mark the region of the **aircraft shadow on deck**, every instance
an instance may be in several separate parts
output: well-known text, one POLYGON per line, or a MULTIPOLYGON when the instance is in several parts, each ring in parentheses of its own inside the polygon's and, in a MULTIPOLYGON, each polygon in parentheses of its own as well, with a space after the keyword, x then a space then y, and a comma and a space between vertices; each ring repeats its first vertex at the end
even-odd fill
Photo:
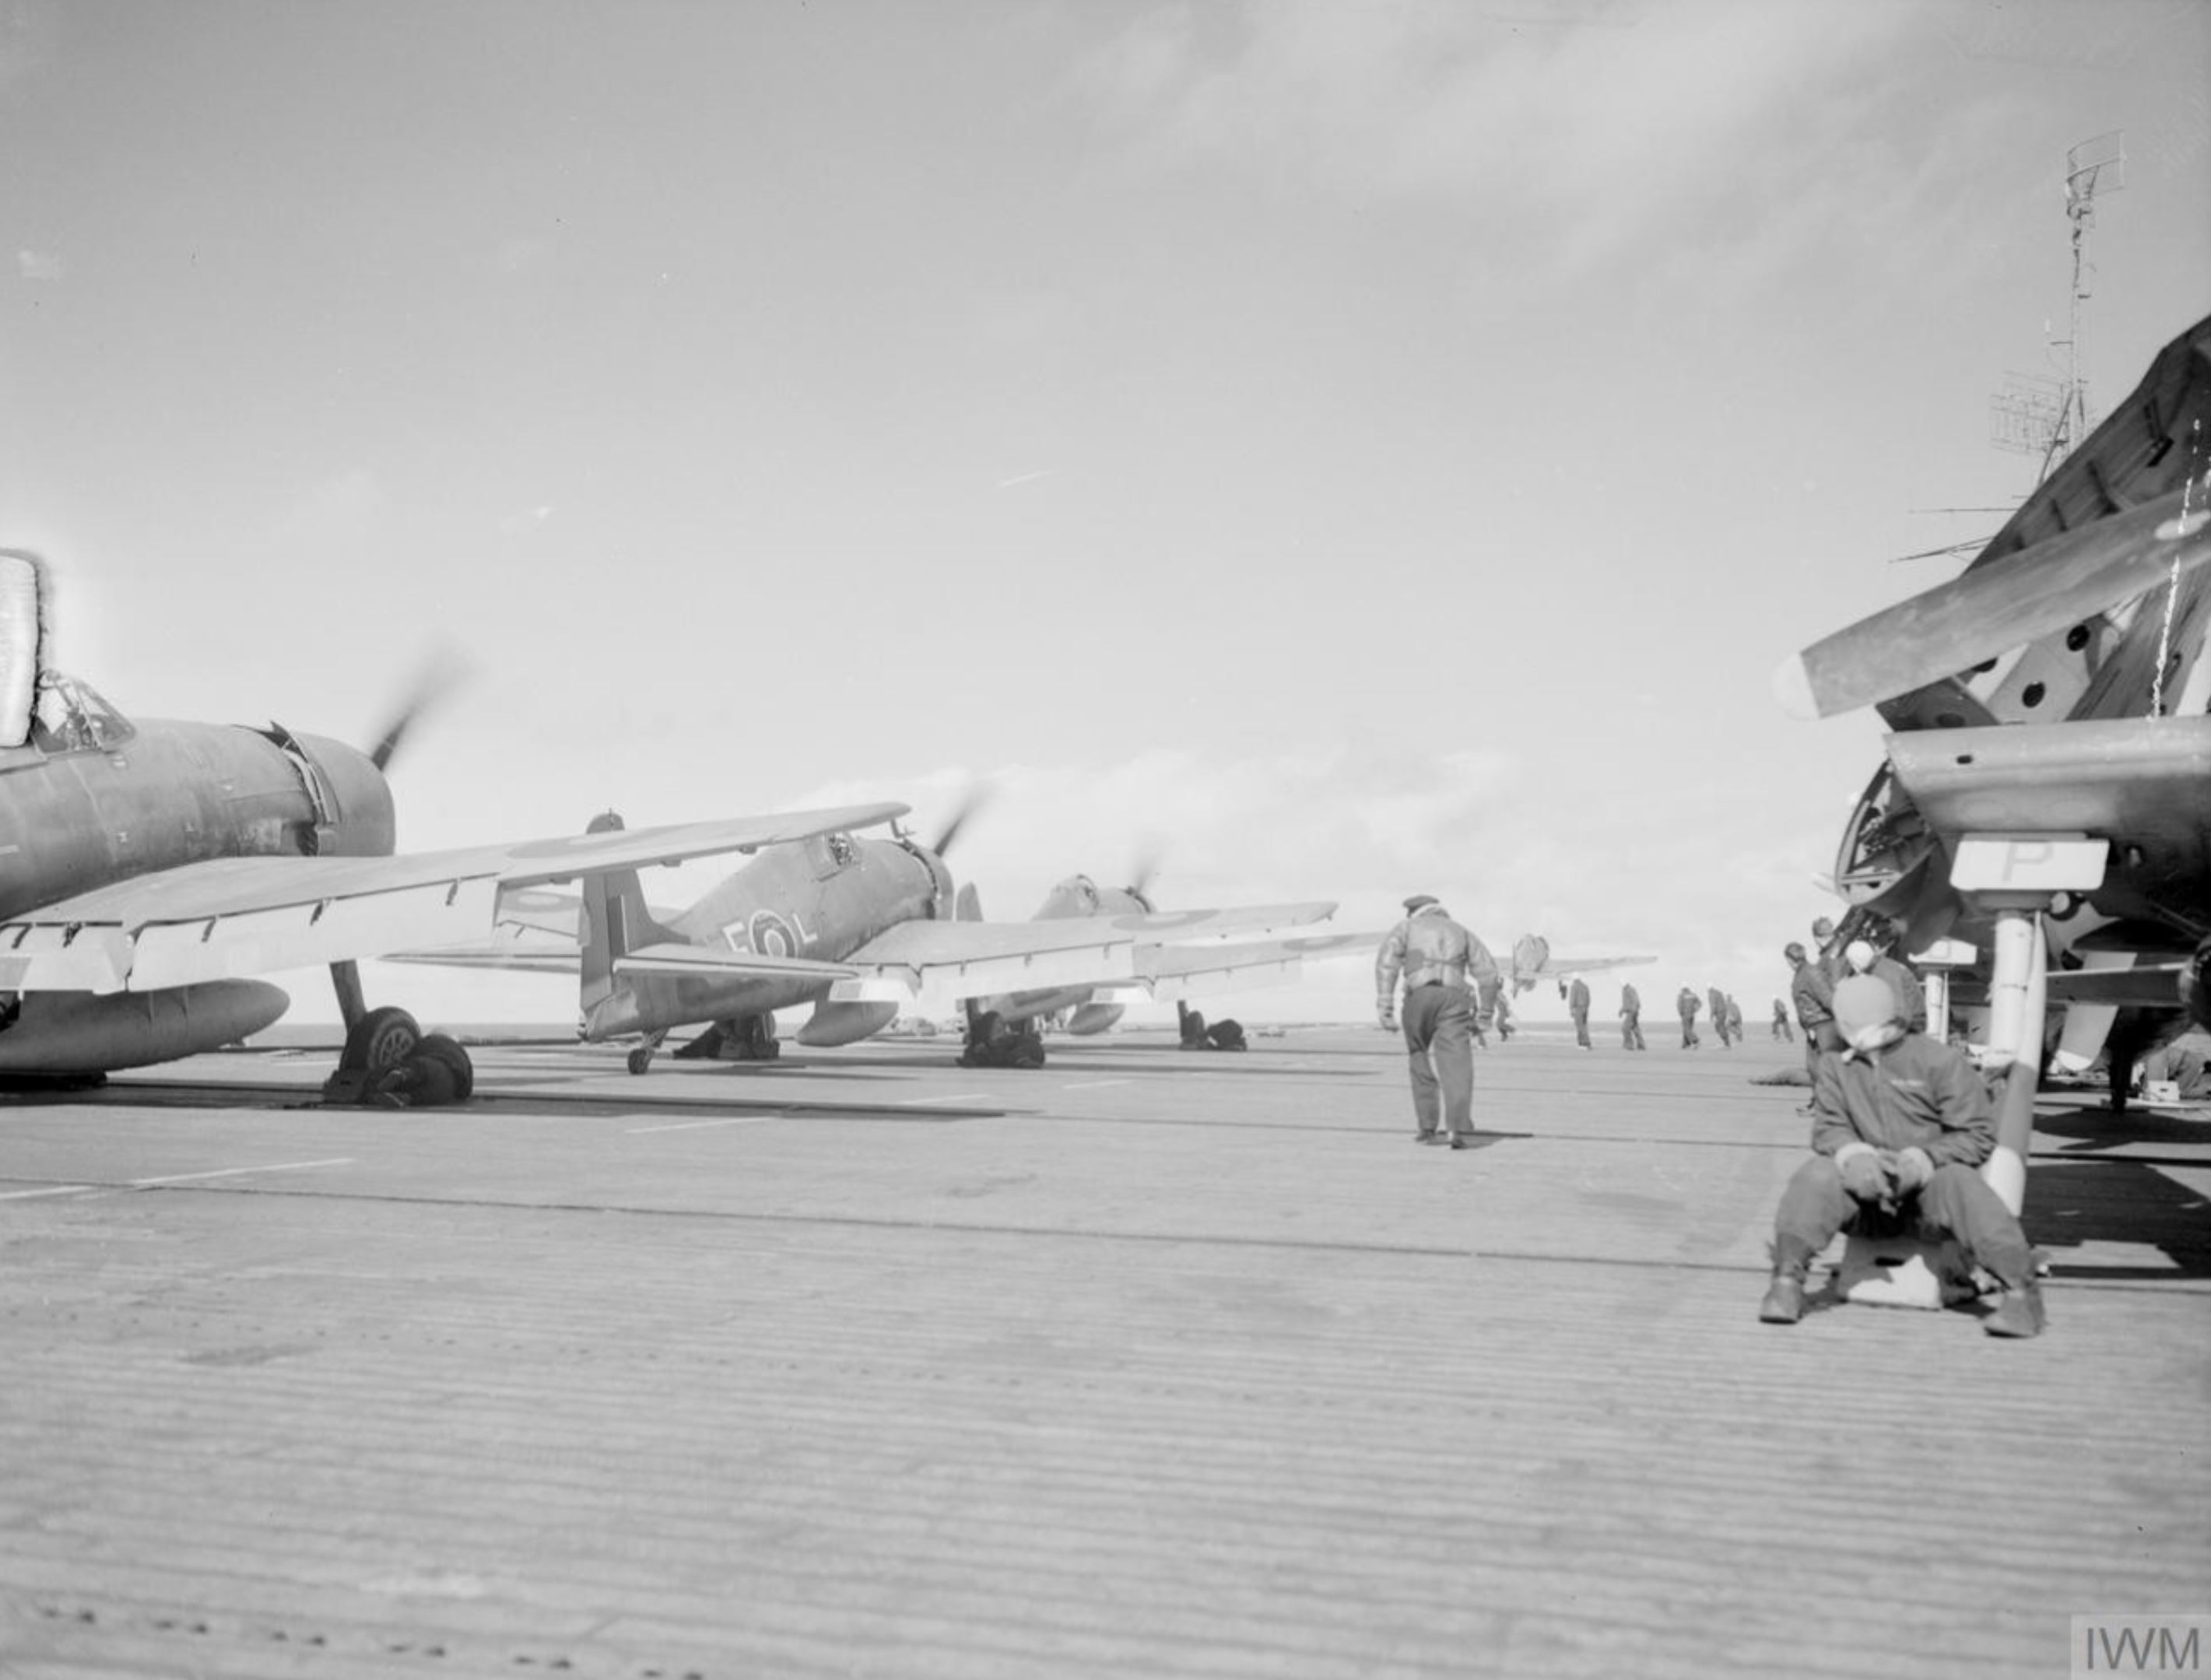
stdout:
POLYGON ((2171 1281, 2211 1278, 2211 1201, 2146 1163, 2122 1158, 2080 1163, 2043 1159, 2031 1168, 2023 1221, 2029 1240, 2049 1254, 2053 1277, 2108 1281, 2171 1281), (2069 1264, 2067 1253, 2091 1242, 2156 1247, 2172 1261, 2170 1266, 2069 1264))

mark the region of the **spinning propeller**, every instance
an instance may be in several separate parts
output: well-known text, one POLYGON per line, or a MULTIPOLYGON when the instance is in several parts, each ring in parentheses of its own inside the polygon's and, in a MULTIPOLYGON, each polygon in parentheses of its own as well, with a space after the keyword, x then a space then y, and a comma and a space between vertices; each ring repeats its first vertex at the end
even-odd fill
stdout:
POLYGON ((404 702, 368 753, 372 763, 379 771, 386 771, 411 728, 421 716, 443 701, 462 681, 467 674, 463 662, 449 648, 434 652, 420 670, 404 702))
POLYGON ((987 784, 978 783, 969 789, 949 819, 927 846, 928 850, 940 858, 945 855, 966 823, 991 801, 993 795, 987 784))

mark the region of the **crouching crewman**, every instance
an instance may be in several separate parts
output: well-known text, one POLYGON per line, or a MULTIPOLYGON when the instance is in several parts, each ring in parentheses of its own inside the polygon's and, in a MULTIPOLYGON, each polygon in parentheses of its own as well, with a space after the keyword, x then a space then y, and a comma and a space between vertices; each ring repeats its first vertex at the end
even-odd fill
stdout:
POLYGON ((1941 1242, 1952 1238, 2002 1286, 2002 1296, 1984 1329, 2000 1337, 2032 1337, 2044 1329, 2044 1312, 2030 1248, 2019 1222, 1977 1170, 1996 1145, 1993 1112, 1980 1076, 1965 1053, 1906 1028, 1901 1002, 1886 980, 1863 974, 1838 982, 1833 998, 1834 1023, 1848 1048, 1818 1057, 1813 1107, 1812 1159, 1796 1171, 1784 1191, 1776 1218, 1772 1281, 1760 1307, 1763 1322, 1790 1325, 1801 1319, 1810 1264, 1841 1231, 1941 1242))

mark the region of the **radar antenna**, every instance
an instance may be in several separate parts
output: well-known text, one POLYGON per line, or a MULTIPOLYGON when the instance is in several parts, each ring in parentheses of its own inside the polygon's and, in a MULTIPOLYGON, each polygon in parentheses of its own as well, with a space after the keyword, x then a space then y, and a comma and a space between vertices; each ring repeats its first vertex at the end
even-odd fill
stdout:
POLYGON ((2041 456, 2038 485, 2087 436, 2093 423, 2082 366, 2087 303, 2092 296, 2094 266, 2088 252, 2098 193, 2124 187, 2123 131, 2114 130, 2081 142, 2068 151, 2065 191, 2073 257, 2068 336, 2049 347, 2064 352, 2063 378, 2008 373, 2004 390, 1990 397, 1991 443, 1999 448, 2041 456))

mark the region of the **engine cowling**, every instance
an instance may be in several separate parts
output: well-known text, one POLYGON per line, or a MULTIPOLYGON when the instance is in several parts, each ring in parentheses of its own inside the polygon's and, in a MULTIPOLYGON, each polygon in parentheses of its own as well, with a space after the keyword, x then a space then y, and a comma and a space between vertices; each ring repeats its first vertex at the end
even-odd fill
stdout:
POLYGON ((20 1012, 0 1033, 0 1075, 95 1073, 161 1063, 211 1051, 264 1030, 281 1018, 288 1007, 288 994, 264 981, 231 979, 150 991, 103 994, 39 991, 21 995, 20 1012))

